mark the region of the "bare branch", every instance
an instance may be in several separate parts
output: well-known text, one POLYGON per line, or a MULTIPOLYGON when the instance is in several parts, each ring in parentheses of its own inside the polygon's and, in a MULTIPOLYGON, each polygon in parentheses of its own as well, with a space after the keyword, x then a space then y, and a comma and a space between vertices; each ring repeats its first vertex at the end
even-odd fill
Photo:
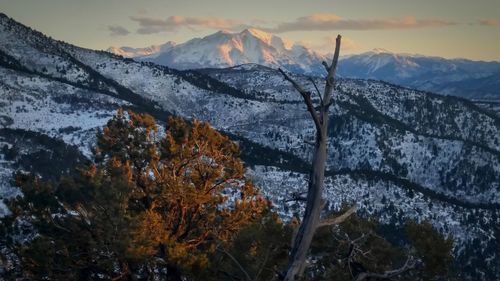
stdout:
POLYGON ((408 257, 404 265, 398 269, 387 271, 383 273, 364 272, 359 274, 354 280, 357 281, 361 281, 367 279, 390 279, 404 273, 413 269, 417 267, 417 262, 412 256, 408 256, 408 257))
POLYGON ((294 80, 290 77, 280 68, 279 69, 280 73, 284 76, 285 80, 289 81, 294 87, 302 96, 309 112, 310 112, 312 118, 315 124, 317 131, 320 132, 321 130, 321 124, 319 118, 314 109, 314 105, 313 104, 310 96, 310 92, 309 92, 305 90, 294 80))
MULTIPOLYGON (((324 107, 324 104, 329 104, 331 99, 334 85, 334 77, 340 49, 341 36, 339 35, 336 42, 336 49, 331 67, 327 63, 323 63, 328 73, 322 100, 319 112, 316 112, 311 101, 310 93, 307 92, 280 69, 286 80, 288 80, 303 97, 317 128, 315 145, 312 160, 312 168, 309 175, 307 201, 303 218, 296 232, 294 231, 291 250, 285 276, 283 280, 288 281, 295 281, 301 279, 305 268, 307 255, 314 235, 320 222, 320 217, 321 211, 325 202, 322 197, 324 186, 324 175, 326 167, 327 153, 328 107, 324 107)), ((339 223, 347 218, 349 215, 344 215, 336 219, 335 223, 339 223)))
POLYGON ((216 250, 225 254, 236 264, 243 273, 248 281, 252 281, 252 280, 249 275, 243 267, 236 259, 235 257, 218 245, 216 248, 216 250))
MULTIPOLYGON (((330 77, 334 78, 336 72, 338 61, 339 56, 340 52, 341 37, 339 34, 336 39, 336 45, 334 55, 332 59, 332 62, 329 68, 328 75, 330 77)), ((328 78, 326 83, 330 82, 328 78)), ((331 83, 332 85, 334 84, 332 83, 331 83)))
MULTIPOLYGON (((339 57, 341 40, 341 36, 339 34, 336 39, 336 45, 334 54, 331 65, 327 68, 328 70, 328 74, 326 78, 326 82, 324 95, 323 100, 327 105, 330 101, 335 80, 335 76, 339 57)), ((327 66, 326 62, 323 64, 327 66)))
POLYGON ((320 221, 318 225, 318 229, 320 227, 332 225, 337 225, 343 222, 353 214, 355 213, 357 209, 356 205, 352 207, 343 214, 335 218, 329 219, 325 219, 320 221))
POLYGON ((320 111, 322 107, 325 109, 326 109, 333 104, 333 100, 332 102, 331 99, 329 103, 325 105, 321 105, 316 107, 315 108, 316 111, 320 111))
POLYGON ((330 68, 327 63, 326 61, 322 61, 322 64, 325 68, 328 74, 330 72, 330 68))
POLYGON ((255 280, 258 280, 261 273, 262 273, 269 258, 270 253, 276 249, 274 248, 267 248, 267 250, 263 261, 261 267, 260 265, 259 270, 255 276, 255 280))
POLYGON ((325 108, 327 108, 333 104, 333 100, 332 102, 331 99, 329 103, 324 105, 325 108))
MULTIPOLYGON (((356 245, 361 241, 371 236, 375 236, 373 231, 369 231, 368 233, 364 233, 359 237, 349 242, 352 244, 356 244, 356 245)), ((365 240, 364 242, 366 242, 365 240)))
POLYGON ((323 105, 323 100, 320 92, 319 89, 316 84, 313 78, 311 77, 309 77, 310 82, 312 83, 320 100, 320 104, 323 105))

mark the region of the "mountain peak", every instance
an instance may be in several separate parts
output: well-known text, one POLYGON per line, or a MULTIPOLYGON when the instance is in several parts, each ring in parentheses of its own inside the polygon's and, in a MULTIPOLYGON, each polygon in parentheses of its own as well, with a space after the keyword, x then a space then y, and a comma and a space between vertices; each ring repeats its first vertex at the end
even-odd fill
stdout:
POLYGON ((373 53, 380 54, 385 53, 390 54, 394 53, 386 49, 382 48, 374 48, 372 51, 373 53))
POLYGON ((228 30, 220 30, 215 33, 211 35, 220 34, 233 34, 228 30))
POLYGON ((201 38, 196 38, 168 48, 159 50, 158 46, 151 46, 147 48, 111 48, 107 51, 127 57, 133 57, 140 61, 146 61, 181 69, 216 67, 228 67, 250 63, 256 63, 270 67, 280 66, 301 73, 318 73, 323 56, 303 46, 256 28, 248 28, 238 32, 230 32, 222 30, 201 38))
POLYGON ((266 44, 278 49, 279 50, 284 50, 282 49, 290 50, 296 45, 295 43, 291 41, 272 34, 260 29, 254 28, 248 28, 239 33, 240 36, 243 35, 247 34, 265 43, 266 44))
POLYGON ((106 51, 129 58, 133 57, 153 55, 163 51, 166 51, 176 46, 176 43, 172 41, 167 41, 166 43, 158 45, 153 45, 143 48, 138 48, 123 46, 125 47, 118 47, 110 46, 106 51))
POLYGON ((271 34, 262 30, 255 28, 248 28, 244 30, 239 34, 244 34, 246 33, 250 34, 259 39, 267 43, 271 41, 274 35, 271 34))

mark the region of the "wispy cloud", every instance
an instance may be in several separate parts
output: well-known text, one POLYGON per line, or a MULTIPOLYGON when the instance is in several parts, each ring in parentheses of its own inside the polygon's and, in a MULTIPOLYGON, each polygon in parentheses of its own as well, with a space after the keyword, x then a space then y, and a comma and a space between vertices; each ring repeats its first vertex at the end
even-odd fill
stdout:
POLYGON ((141 15, 145 15, 148 14, 148 10, 145 8, 140 8, 137 10, 137 14, 141 15))
POLYGON ((500 26, 500 22, 494 19, 480 19, 478 22, 479 25, 486 26, 500 26))
POLYGON ((118 25, 111 25, 107 27, 110 32, 110 35, 113 36, 125 36, 129 34, 130 32, 130 31, 123 27, 118 25))
MULTIPOLYGON (((145 15, 131 16, 130 19, 138 23, 137 33, 142 34, 151 34, 165 32, 174 32, 184 27, 192 29, 199 28, 207 28, 216 30, 220 29, 238 31, 244 28, 253 26, 272 33, 281 33, 295 31, 322 31, 345 30, 374 30, 397 29, 413 29, 429 27, 441 27, 461 24, 458 22, 436 18, 417 18, 412 16, 395 18, 355 19, 344 18, 332 13, 319 13, 296 18, 290 21, 278 22, 273 24, 269 21, 258 19, 244 22, 239 20, 216 17, 202 17, 173 15, 166 18, 156 18, 145 15)), ((494 26, 498 25, 498 21, 485 19, 478 22, 478 24, 485 25, 494 26)))
POLYGON ((270 28, 266 28, 267 31, 277 33, 296 31, 319 31, 342 30, 366 30, 389 29, 404 29, 430 27, 437 27, 453 25, 457 23, 451 21, 440 19, 418 19, 412 16, 400 18, 374 19, 346 19, 332 13, 319 13, 297 18, 292 21, 280 23, 274 27, 270 28))
POLYGON ((164 32, 170 32, 177 31, 181 27, 187 27, 191 28, 198 27, 202 27, 214 29, 224 29, 233 30, 241 26, 241 22, 235 20, 213 17, 195 17, 175 16, 171 16, 165 19, 161 19, 142 16, 138 17, 133 16, 129 17, 134 21, 138 22, 139 26, 137 32, 141 34, 150 34, 164 32))
MULTIPOLYGON (((343 35, 342 40, 341 49, 347 51, 351 51, 358 50, 362 47, 359 44, 350 38, 343 35)), ((324 49, 332 51, 335 45, 336 39, 337 38, 333 36, 329 36, 324 38, 325 43, 324 45, 324 49)))
MULTIPOLYGON (((304 41, 299 41, 298 43, 315 50, 321 53, 327 54, 333 52, 335 46, 336 36, 329 36, 323 37, 320 41, 316 43, 304 41)), ((343 36, 342 39, 342 43, 341 48, 343 52, 345 51, 349 52, 356 51, 361 49, 361 45, 360 45, 349 37, 343 36)))

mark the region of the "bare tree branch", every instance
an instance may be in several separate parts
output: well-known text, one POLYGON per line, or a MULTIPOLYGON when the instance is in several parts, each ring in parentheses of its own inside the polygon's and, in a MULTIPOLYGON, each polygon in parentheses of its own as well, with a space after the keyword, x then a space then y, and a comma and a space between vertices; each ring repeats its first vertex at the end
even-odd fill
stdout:
POLYGON ((316 84, 313 78, 311 77, 309 77, 310 82, 312 83, 320 100, 320 104, 323 105, 323 100, 320 92, 319 89, 316 84))
POLYGON ((308 110, 309 111, 314 122, 317 130, 319 133, 321 130, 321 123, 317 114, 315 110, 314 111, 314 106, 311 99, 311 93, 307 91, 300 85, 288 75, 280 68, 278 69, 283 76, 284 76, 285 80, 289 81, 299 93, 300 93, 303 98, 308 110))
POLYGON ((322 61, 322 65, 324 66, 327 73, 331 72, 330 71, 330 68, 327 63, 326 61, 322 61))
POLYGON ((356 206, 351 207, 351 208, 341 215, 337 217, 330 219, 325 219, 320 221, 317 227, 322 227, 326 226, 337 225, 343 222, 356 212, 357 208, 356 206))
POLYGON ((243 273, 248 281, 252 281, 252 280, 249 275, 243 267, 237 260, 235 257, 218 245, 216 248, 216 250, 225 254, 236 264, 243 273))
POLYGON ((325 109, 326 108, 330 107, 333 103, 333 101, 328 102, 330 103, 324 105, 325 109))
POLYGON ((328 73, 326 80, 322 101, 322 105, 317 113, 311 101, 310 94, 288 76, 284 71, 280 69, 286 80, 292 83, 296 90, 303 96, 304 100, 317 128, 315 144, 312 161, 312 168, 309 176, 307 200, 303 219, 297 231, 294 235, 288 263, 284 280, 289 281, 296 281, 302 277, 305 267, 306 258, 313 238, 320 221, 320 216, 324 201, 322 197, 324 185, 324 175, 326 167, 327 153, 327 135, 329 117, 328 112, 329 106, 325 107, 324 104, 330 104, 334 86, 334 79, 340 50, 341 36, 339 35, 336 40, 335 53, 330 67, 327 63, 323 63, 328 73))
POLYGON ((326 78, 325 90, 323 100, 325 104, 329 103, 332 95, 335 79, 336 70, 338 62, 340 51, 341 37, 339 34, 336 39, 336 45, 334 54, 331 65, 328 68, 326 63, 324 63, 325 66, 328 70, 328 74, 326 78))
POLYGON ((408 256, 408 257, 404 265, 398 269, 387 271, 383 273, 364 272, 357 275, 354 281, 362 281, 362 280, 375 278, 376 279, 390 279, 413 269, 417 266, 417 262, 412 256, 408 256))
POLYGON ((330 102, 328 104, 324 105, 323 104, 319 106, 316 106, 315 109, 316 111, 320 111, 322 108, 325 109, 326 109, 333 104, 333 101, 330 100, 330 102))

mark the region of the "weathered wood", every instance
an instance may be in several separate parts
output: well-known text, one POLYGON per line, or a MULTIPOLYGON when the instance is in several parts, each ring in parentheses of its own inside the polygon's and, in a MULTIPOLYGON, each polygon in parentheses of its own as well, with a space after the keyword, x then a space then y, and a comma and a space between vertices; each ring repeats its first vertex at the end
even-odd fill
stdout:
POLYGON ((284 280, 289 281, 298 280, 303 274, 306 258, 315 232, 320 222, 320 215, 323 201, 322 197, 324 182, 324 176, 327 157, 327 145, 328 111, 332 96, 335 80, 335 74, 339 56, 341 40, 341 36, 337 35, 335 50, 330 67, 326 62, 322 63, 327 71, 326 81, 321 105, 318 114, 315 110, 309 94, 297 83, 287 75, 284 71, 280 70, 286 80, 291 82, 295 89, 302 95, 316 127, 316 138, 308 189, 307 201, 304 216, 294 239, 284 280))
POLYGON ((320 105, 323 105, 323 101, 320 91, 313 78, 311 77, 309 77, 309 80, 313 85, 320 100, 320 105))
POLYGON ((317 114, 314 108, 314 106, 311 99, 311 93, 307 91, 290 77, 280 68, 277 70, 279 70, 286 80, 290 82, 294 87, 302 96, 309 112, 310 112, 312 118, 315 124, 316 128, 316 130, 320 131, 321 129, 321 123, 317 114))
POLYGON ((321 220, 319 224, 318 223, 318 227, 329 226, 333 225, 337 225, 343 222, 356 212, 356 206, 351 207, 351 208, 341 215, 337 217, 331 219, 327 219, 321 220))

